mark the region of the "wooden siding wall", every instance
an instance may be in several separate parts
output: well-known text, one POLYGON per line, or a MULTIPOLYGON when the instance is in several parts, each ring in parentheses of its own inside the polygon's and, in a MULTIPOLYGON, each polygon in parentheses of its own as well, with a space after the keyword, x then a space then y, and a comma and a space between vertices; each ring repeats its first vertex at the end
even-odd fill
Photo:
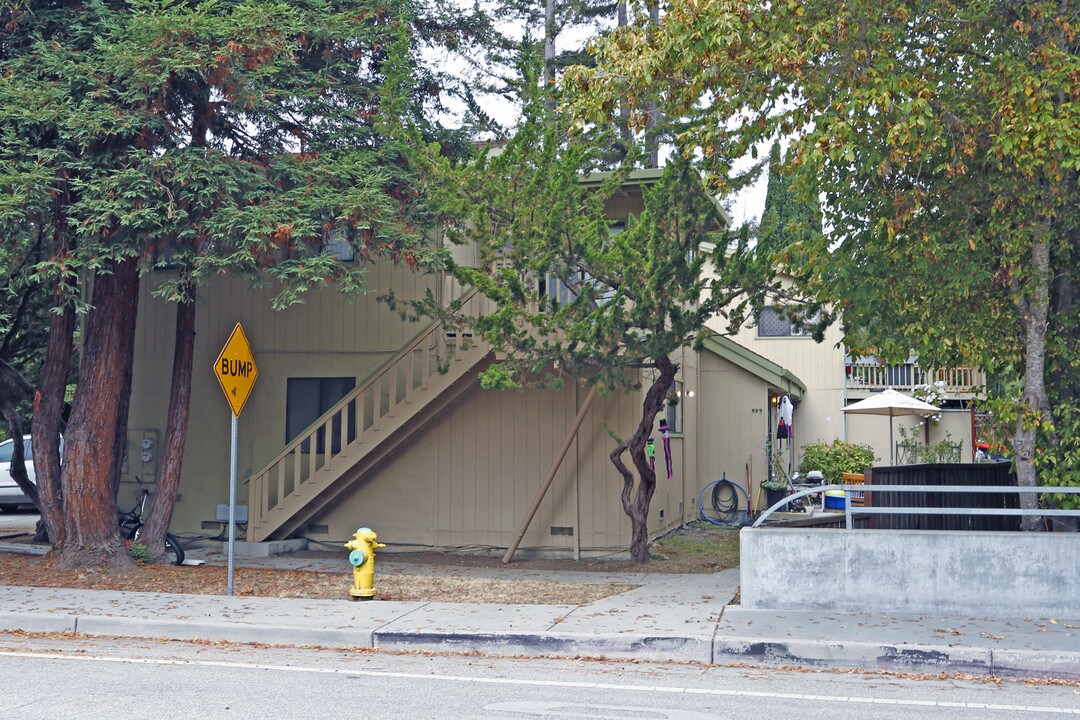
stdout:
MULTIPOLYGON (((370 294, 349 298, 331 290, 308 292, 305 303, 280 311, 271 310, 272 287, 251 289, 246 282, 220 276, 201 288, 197 311, 195 356, 192 384, 192 412, 179 498, 172 528, 187 532, 198 532, 202 521, 215 518, 215 504, 228 502, 230 412, 211 367, 237 321, 243 324, 260 373, 240 419, 238 465, 240 503, 246 495, 245 479, 284 447, 286 379, 290 377, 355 377, 358 384, 417 332, 420 325, 408 323, 375 299, 378 293, 392 286, 399 297, 418 297, 428 288, 437 289, 436 278, 387 265, 369 268, 370 294)), ((136 340, 136 365, 133 381, 128 457, 121 498, 133 493, 133 476, 150 481, 156 468, 156 453, 164 439, 173 350, 175 306, 151 295, 157 275, 151 275, 143 279, 136 340), (143 463, 137 442, 145 433, 157 433, 154 462, 143 463)))
MULTIPOLYGON (((889 465, 889 418, 885 416, 853 415, 848 417, 848 437, 850 441, 870 445, 875 451, 878 465, 889 465)), ((930 428, 928 441, 932 444, 945 440, 955 443, 962 443, 961 463, 972 463, 972 435, 970 410, 944 410, 939 424, 930 428)), ((914 434, 921 443, 927 438, 919 416, 901 416, 893 418, 893 443, 901 441, 901 427, 914 434)))
POLYGON ((697 481, 690 490, 693 494, 692 512, 696 513, 696 502, 702 488, 713 480, 725 477, 747 489, 746 466, 751 465, 753 489, 766 479, 765 437, 769 432, 767 408, 769 387, 765 381, 711 353, 703 352, 701 356, 700 387, 701 398, 698 403, 699 425, 695 438, 698 469, 697 481))
MULTIPOLYGON (((470 389, 406 442, 387 461, 310 524, 309 537, 342 542, 363 524, 375 528, 385 542, 407 545, 505 547, 534 496, 587 391, 571 385, 561 391, 503 392, 470 389)), ((239 496, 244 501, 247 477, 279 451, 284 443, 286 378, 354 376, 358 383, 418 331, 374 299, 374 293, 350 300, 332 292, 313 293, 306 304, 278 312, 270 310, 271 289, 248 290, 241 282, 217 277, 199 299, 191 425, 173 530, 198 533, 202 522, 215 518, 215 505, 228 501, 229 411, 212 371, 213 361, 237 321, 242 322, 253 347, 260 374, 240 421, 239 496)), ((658 484, 649 520, 651 536, 695 518, 697 495, 705 484, 723 473, 741 480, 747 456, 755 451, 755 476, 763 472, 764 416, 751 411, 765 405, 766 383, 710 354, 687 350, 679 354, 684 393, 684 433, 673 436, 674 474, 668 481, 658 434, 658 484)), ((629 541, 629 523, 618 500, 623 481, 608 459, 614 444, 609 431, 629 436, 638 422, 643 392, 598 396, 523 541, 522 547, 624 551, 629 541), (551 527, 573 528, 574 535, 552 535, 551 527)), ((154 468, 140 466, 137 444, 150 432, 162 444, 171 370, 174 306, 149 296, 154 283, 145 282, 137 332, 138 354, 132 405, 128 482, 135 473, 148 480, 154 468)), ((419 296, 429 287, 442 292, 435 279, 392 268, 374 267, 370 279, 373 288, 394 287, 399 296, 419 296)))
MULTIPOLYGON (((326 526, 328 538, 340 539, 364 524, 377 529, 383 542, 444 547, 506 548, 512 540, 518 524, 531 503, 587 392, 573 384, 560 391, 486 391, 477 384, 407 442, 404 448, 313 523, 326 526)), ((624 550, 629 541, 629 524, 618 499, 622 481, 607 457, 614 445, 606 428, 631 432, 640 408, 639 394, 597 397, 522 542, 521 548, 572 548, 624 550), (574 535, 552 535, 551 527, 574 528, 574 535)))

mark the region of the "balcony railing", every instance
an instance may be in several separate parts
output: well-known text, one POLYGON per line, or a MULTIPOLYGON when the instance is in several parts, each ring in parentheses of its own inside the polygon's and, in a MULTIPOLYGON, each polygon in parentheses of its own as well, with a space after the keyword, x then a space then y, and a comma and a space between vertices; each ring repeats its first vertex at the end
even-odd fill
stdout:
POLYGON ((933 385, 939 382, 944 382, 944 391, 950 395, 970 395, 978 393, 985 383, 985 373, 979 368, 972 366, 964 366, 944 369, 920 367, 917 363, 908 363, 892 365, 855 362, 846 364, 846 382, 848 390, 879 391, 890 387, 897 390, 910 392, 920 385, 933 385))

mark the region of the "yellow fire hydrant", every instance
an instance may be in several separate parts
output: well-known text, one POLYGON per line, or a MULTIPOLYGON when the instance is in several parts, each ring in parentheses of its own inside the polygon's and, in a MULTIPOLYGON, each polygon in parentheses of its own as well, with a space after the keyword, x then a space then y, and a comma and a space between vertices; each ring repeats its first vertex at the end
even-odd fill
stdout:
POLYGON ((349 591, 350 600, 370 599, 376 595, 376 591, 373 585, 376 549, 386 547, 381 543, 377 542, 377 534, 369 528, 361 527, 353 535, 353 539, 343 545, 352 551, 349 556, 349 561, 353 568, 353 586, 349 591))

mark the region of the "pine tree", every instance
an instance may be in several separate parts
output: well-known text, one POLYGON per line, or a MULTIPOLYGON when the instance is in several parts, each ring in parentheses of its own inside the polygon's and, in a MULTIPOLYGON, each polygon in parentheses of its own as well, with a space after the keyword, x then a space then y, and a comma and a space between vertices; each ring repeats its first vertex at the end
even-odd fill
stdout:
MULTIPOLYGON (((694 170, 683 160, 672 161, 654 186, 645 189, 645 208, 639 217, 626 218, 622 232, 615 232, 603 204, 629 179, 633 160, 592 186, 582 183, 584 176, 605 166, 604 151, 618 133, 607 127, 568 136, 559 116, 549 111, 544 94, 534 90, 522 123, 508 143, 455 174, 455 193, 462 203, 456 215, 470 220, 457 239, 481 247, 480 267, 454 267, 455 276, 496 302, 496 312, 468 320, 503 356, 481 375, 481 383, 488 388, 542 388, 563 383, 565 377, 610 392, 645 388, 641 415, 631 435, 618 439, 609 457, 623 480, 621 503, 632 524, 631 556, 639 563, 648 560, 646 518, 657 482, 647 461, 645 445, 674 385, 679 366, 673 358, 680 349, 694 344, 708 319, 738 292, 705 277, 705 258, 696 253, 700 242, 717 237, 723 217, 694 170)), ((438 315, 441 311, 429 301, 425 312, 438 315)))

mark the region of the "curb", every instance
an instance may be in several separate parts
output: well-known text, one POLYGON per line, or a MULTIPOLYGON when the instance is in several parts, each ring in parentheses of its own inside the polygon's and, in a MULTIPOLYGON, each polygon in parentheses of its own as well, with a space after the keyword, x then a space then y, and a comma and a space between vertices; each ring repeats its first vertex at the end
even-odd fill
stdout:
POLYGON ((1080 652, 1006 650, 938 645, 887 644, 853 641, 797 641, 744 637, 662 636, 581 633, 384 631, 358 628, 321 628, 308 625, 277 625, 27 612, 0 612, 0 630, 141 638, 323 646, 398 651, 419 651, 524 657, 603 658, 725 665, 742 664, 876 670, 906 673, 957 673, 1014 678, 1048 677, 1080 680, 1080 652))
POLYGON ((766 665, 796 665, 823 669, 840 668, 853 668, 912 673, 957 672, 978 675, 993 675, 992 651, 985 649, 942 646, 892 644, 852 641, 797 641, 754 638, 718 638, 714 644, 714 662, 718 664, 741 662, 750 662, 766 665))
POLYGON ((1080 652, 1009 650, 942 645, 883 644, 870 642, 795 641, 728 637, 714 641, 713 662, 717 664, 749 663, 775 666, 794 665, 823 669, 850 668, 908 673, 956 673, 1013 678, 1050 677, 1066 679, 1080 679, 1080 652))
POLYGON ((491 654, 521 657, 602 658, 648 660, 658 662, 690 662, 711 664, 712 640, 708 637, 688 637, 624 635, 608 635, 588 633, 541 634, 531 633, 469 633, 395 632, 375 632, 375 647, 379 649, 491 654))

